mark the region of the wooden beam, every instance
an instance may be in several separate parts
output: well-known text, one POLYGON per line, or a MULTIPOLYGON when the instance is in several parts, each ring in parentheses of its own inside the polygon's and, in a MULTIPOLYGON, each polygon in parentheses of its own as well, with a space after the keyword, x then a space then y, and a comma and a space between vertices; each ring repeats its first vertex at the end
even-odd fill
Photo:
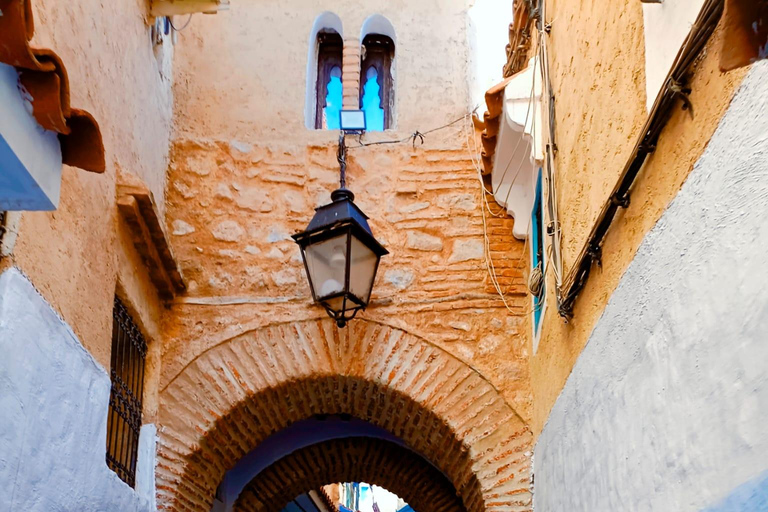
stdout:
POLYGON ((152 16, 169 16, 199 13, 205 13, 214 14, 220 11, 228 10, 230 5, 230 0, 152 0, 151 5, 151 12, 152 16))
POLYGON ((130 229, 134 245, 141 256, 153 282, 162 298, 168 300, 185 291, 186 287, 181 271, 172 251, 164 228, 161 222, 151 193, 145 186, 135 183, 125 183, 117 185, 117 204, 119 212, 130 229))

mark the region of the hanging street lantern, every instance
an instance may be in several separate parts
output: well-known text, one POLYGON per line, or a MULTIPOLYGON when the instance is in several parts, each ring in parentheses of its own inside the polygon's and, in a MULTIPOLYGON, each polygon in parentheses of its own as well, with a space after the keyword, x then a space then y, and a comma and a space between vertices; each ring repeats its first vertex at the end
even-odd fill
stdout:
POLYGON ((367 221, 368 217, 354 203, 354 194, 345 187, 346 149, 343 133, 339 145, 338 157, 341 172, 340 187, 331 194, 332 202, 317 209, 306 230, 292 236, 300 248, 314 301, 323 306, 339 327, 343 327, 360 311, 368 306, 380 259, 389 252, 375 239, 367 221))

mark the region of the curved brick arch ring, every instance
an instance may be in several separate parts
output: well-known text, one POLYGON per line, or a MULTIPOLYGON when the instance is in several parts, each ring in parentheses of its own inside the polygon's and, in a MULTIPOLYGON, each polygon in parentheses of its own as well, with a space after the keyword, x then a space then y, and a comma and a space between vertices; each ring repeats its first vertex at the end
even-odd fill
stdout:
POLYGON ((438 347, 401 330, 375 323, 360 320, 339 331, 330 319, 268 326, 236 337, 207 350, 190 363, 161 391, 157 475, 157 494, 159 510, 209 512, 216 489, 225 473, 263 440, 295 422, 321 414, 347 414, 388 430, 441 471, 452 483, 468 512, 530 510, 529 474, 531 434, 519 415, 509 406, 498 391, 474 369, 438 347))
POLYGON ((322 442, 296 451, 274 463, 263 471, 249 483, 241 493, 234 507, 234 512, 272 512, 282 509, 297 496, 331 483, 361 481, 384 488, 404 499, 416 511, 466 512, 452 485, 443 474, 415 453, 393 442, 367 437, 356 437, 322 442))

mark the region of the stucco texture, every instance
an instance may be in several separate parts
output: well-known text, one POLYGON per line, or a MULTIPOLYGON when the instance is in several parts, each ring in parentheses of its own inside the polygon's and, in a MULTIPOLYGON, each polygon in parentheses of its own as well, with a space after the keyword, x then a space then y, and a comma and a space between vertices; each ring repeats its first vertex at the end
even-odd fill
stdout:
POLYGON ((84 345, 102 365, 109 366, 112 303, 119 274, 125 289, 135 296, 131 303, 154 312, 143 318, 157 317, 155 292, 144 295, 146 274, 130 243, 124 246, 115 206, 115 185, 119 169, 137 175, 151 188, 162 212, 172 111, 170 47, 153 48, 146 22, 149 4, 143 0, 61 2, 57 0, 32 0, 36 32, 32 42, 35 46, 51 48, 61 57, 67 68, 72 103, 91 112, 100 124, 106 151, 107 171, 99 175, 64 166, 60 206, 55 212, 23 212, 18 237, 10 262, 23 270, 42 294, 71 326, 84 345))
MULTIPOLYGON (((46 512, 58 510, 149 512, 152 483, 143 499, 107 467, 105 459, 108 402, 110 390, 110 377, 82 346, 72 331, 58 316, 17 269, 10 269, 0 275, 0 378, 2 419, 0 423, 0 508, 5 511, 46 512)), ((153 461, 154 453, 143 451, 146 457, 153 461)))
POLYGON ((768 294, 762 281, 768 248, 768 232, 764 220, 768 212, 768 65, 761 63, 753 67, 688 180, 656 226, 647 235, 608 304, 550 416, 535 449, 536 510, 548 511, 631 510, 635 511, 764 510, 768 444, 764 426, 768 420, 768 379, 765 372, 768 348, 765 342, 765 323, 768 318, 768 294))
MULTIPOLYGON (((646 118, 642 5, 638 2, 629 1, 600 4, 600 16, 595 16, 596 4, 589 8, 582 2, 554 0, 547 15, 553 20, 550 54, 557 112, 557 163, 558 202, 562 226, 565 273, 569 271, 593 224, 600 208, 618 179, 646 118)), ((601 267, 595 267, 576 302, 572 319, 567 324, 558 315, 554 293, 549 293, 540 343, 531 360, 531 377, 534 406, 532 425, 534 432, 539 432, 598 319, 646 233, 653 227, 677 193, 704 149, 744 75, 743 71, 722 74, 718 67, 722 35, 719 27, 694 67, 691 80, 693 112, 676 109, 662 133, 656 150, 647 160, 632 189, 630 206, 618 213, 604 242, 601 267)), ((550 273, 547 289, 554 290, 554 281, 550 273)))

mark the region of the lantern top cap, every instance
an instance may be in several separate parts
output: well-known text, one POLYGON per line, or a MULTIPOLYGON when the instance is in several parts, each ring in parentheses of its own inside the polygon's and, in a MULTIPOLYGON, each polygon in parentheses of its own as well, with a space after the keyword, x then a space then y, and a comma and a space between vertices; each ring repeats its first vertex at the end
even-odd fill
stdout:
POLYGON ((346 200, 353 202, 355 197, 351 190, 344 188, 340 188, 335 190, 331 193, 331 198, 333 202, 338 202, 346 200))
POLYGON ((376 240, 367 221, 368 218, 353 201, 355 196, 351 191, 345 188, 336 189, 331 195, 332 202, 316 208, 316 212, 305 231, 291 236, 298 244, 309 243, 310 239, 315 240, 336 228, 352 225, 355 233, 362 240, 376 253, 380 256, 388 254, 387 250, 376 240))

